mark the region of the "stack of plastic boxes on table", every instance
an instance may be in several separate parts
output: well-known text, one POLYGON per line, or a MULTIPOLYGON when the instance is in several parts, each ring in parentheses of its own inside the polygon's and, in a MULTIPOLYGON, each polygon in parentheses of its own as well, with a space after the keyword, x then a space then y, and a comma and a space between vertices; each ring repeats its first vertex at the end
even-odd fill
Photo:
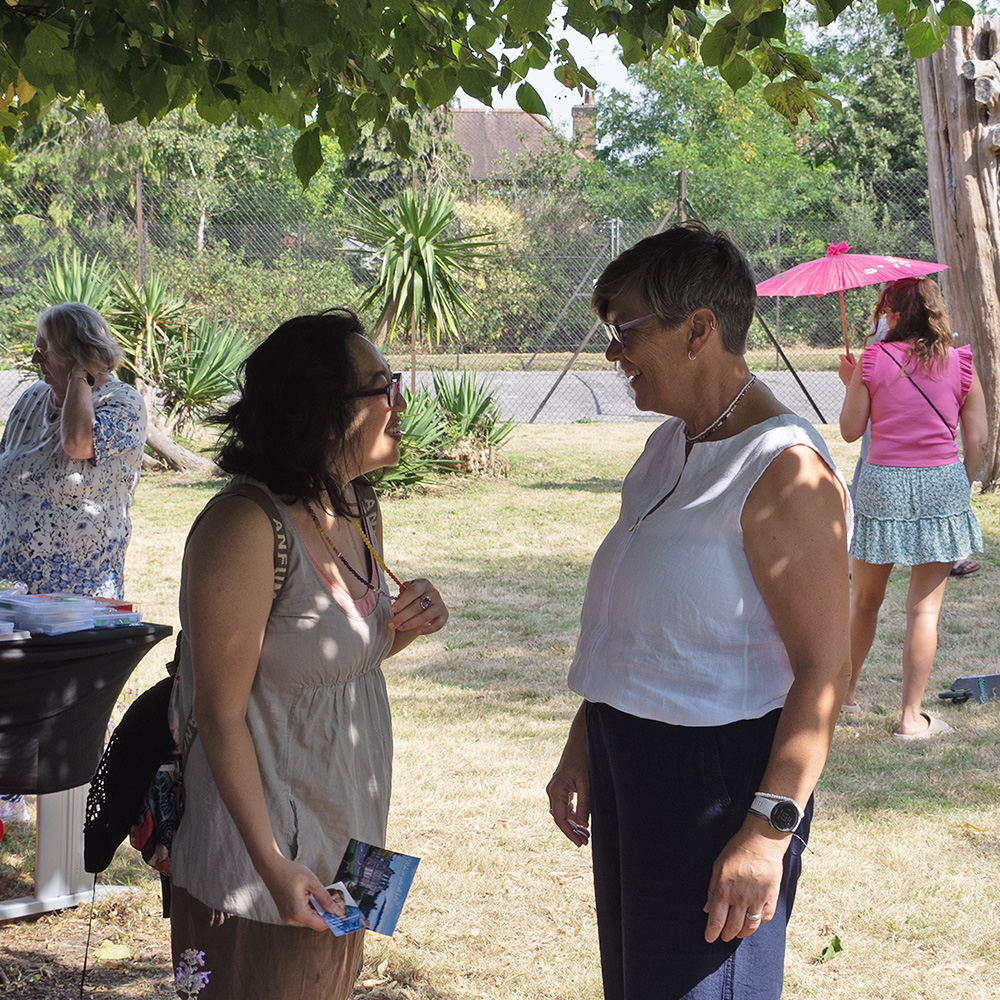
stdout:
POLYGON ((0 597, 0 640, 24 638, 30 634, 57 635, 80 630, 135 624, 141 621, 141 613, 135 604, 104 599, 55 594, 39 595, 26 595, 2 593, 0 597))

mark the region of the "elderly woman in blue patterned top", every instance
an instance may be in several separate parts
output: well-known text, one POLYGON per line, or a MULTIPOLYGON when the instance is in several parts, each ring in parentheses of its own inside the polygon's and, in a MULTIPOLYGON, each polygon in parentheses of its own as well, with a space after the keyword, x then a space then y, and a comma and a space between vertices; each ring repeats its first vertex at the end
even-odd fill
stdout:
MULTIPOLYGON (((20 396, 9 415, 0 444, 0 506, 3 530, 0 539, 0 577, 25 583, 31 593, 69 593, 119 598, 123 597, 124 557, 132 529, 128 512, 139 476, 146 431, 146 413, 140 394, 112 376, 122 357, 101 314, 82 303, 53 306, 39 314, 32 362, 38 365, 41 377, 20 396)), ((0 818, 26 820, 28 816, 24 796, 0 796, 0 818)))
POLYGON ((146 434, 146 413, 141 394, 113 376, 122 356, 103 317, 88 305, 71 303, 54 306, 39 314, 32 362, 38 365, 42 379, 29 386, 13 406, 0 443, 0 502, 4 511, 4 530, 0 546, 0 577, 21 581, 34 593, 69 593, 117 598, 123 597, 125 552, 132 532, 129 511, 139 477, 146 434))
POLYGON ((591 302, 610 335, 607 356, 628 376, 639 409, 671 416, 654 431, 623 485, 620 517, 596 554, 589 577, 569 686, 584 698, 547 791, 555 824, 576 845, 588 843, 592 819, 594 874, 605 997, 611 1000, 775 999, 782 988, 785 933, 812 809, 812 794, 825 762, 850 671, 847 545, 850 498, 821 438, 808 423, 782 406, 748 370, 743 354, 756 296, 749 264, 725 235, 688 223, 642 241, 612 262, 595 284, 591 302))
MULTIPOLYGON (((38 365, 41 380, 29 386, 13 406, 0 442, 0 506, 3 530, 0 540, 0 578, 20 581, 34 594, 63 593, 123 597, 126 548, 133 529, 128 513, 138 480, 146 434, 146 409, 138 392, 113 377, 122 355, 101 314, 78 301, 51 307, 39 315, 32 363, 38 365)), ((29 817, 23 796, 0 796, 0 818, 25 820, 29 817)))

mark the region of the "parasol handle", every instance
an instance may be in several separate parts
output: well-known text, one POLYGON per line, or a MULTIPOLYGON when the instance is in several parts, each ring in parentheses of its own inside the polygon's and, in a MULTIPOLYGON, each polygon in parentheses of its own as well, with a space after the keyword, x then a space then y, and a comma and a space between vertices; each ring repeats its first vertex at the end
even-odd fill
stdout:
POLYGON ((846 316, 846 312, 844 300, 843 290, 839 290, 840 306, 841 308, 845 347, 845 352, 849 358, 851 355, 849 344, 848 331, 846 316))

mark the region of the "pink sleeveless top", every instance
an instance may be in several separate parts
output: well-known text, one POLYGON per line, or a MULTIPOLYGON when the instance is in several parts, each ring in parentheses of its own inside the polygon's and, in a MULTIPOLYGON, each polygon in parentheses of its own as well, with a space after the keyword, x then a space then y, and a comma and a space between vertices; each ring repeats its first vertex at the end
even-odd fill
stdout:
POLYGON ((862 377, 871 397, 871 442, 867 461, 875 465, 905 467, 928 467, 950 464, 959 460, 954 431, 957 427, 961 408, 972 384, 973 366, 971 347, 949 348, 947 361, 926 367, 909 358, 910 348, 906 342, 892 342, 867 346, 862 357, 862 377), (896 362, 903 366, 908 377, 904 376, 896 362))

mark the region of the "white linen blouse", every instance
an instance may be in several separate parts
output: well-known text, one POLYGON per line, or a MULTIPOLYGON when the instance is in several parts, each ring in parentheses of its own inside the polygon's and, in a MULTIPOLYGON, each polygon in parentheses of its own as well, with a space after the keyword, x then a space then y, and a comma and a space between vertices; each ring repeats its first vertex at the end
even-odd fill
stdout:
POLYGON ((604 703, 629 714, 680 726, 705 727, 758 718, 783 704, 792 680, 789 658, 754 579, 744 550, 741 517, 747 496, 774 458, 791 446, 806 445, 818 453, 844 486, 849 543, 852 516, 847 488, 820 435, 805 419, 786 413, 756 425, 731 438, 694 444, 685 463, 685 429, 682 420, 670 418, 655 430, 623 484, 620 517, 596 553, 591 569, 581 616, 581 633, 569 674, 569 687, 588 701, 604 703), (676 483, 675 492, 653 512, 649 512, 676 483))

